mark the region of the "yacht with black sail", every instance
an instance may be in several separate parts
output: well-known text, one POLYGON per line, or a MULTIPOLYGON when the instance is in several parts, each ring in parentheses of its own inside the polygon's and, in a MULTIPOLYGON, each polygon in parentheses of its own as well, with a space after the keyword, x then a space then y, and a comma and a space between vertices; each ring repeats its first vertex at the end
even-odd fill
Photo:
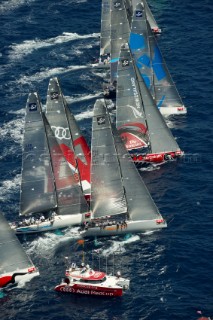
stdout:
POLYGON ((20 200, 20 216, 25 217, 25 219, 12 226, 15 230, 17 234, 30 233, 35 233, 53 230, 70 226, 81 224, 85 217, 89 217, 89 209, 79 180, 70 168, 43 112, 38 94, 36 93, 30 93, 27 102, 26 107, 25 126, 23 148, 21 185, 20 200))
POLYGON ((165 228, 167 225, 158 210, 150 194, 123 143, 116 129, 112 127, 109 114, 104 100, 97 100, 95 104, 92 128, 92 146, 91 150, 92 154, 91 169, 91 199, 90 204, 91 216, 91 220, 81 232, 81 237, 111 236, 132 233, 138 233, 165 228))
POLYGON ((183 153, 177 143, 166 123, 144 81, 133 58, 128 44, 127 43, 121 47, 118 65, 118 74, 116 100, 116 127, 124 143, 126 148, 131 153, 132 159, 138 164, 151 163, 163 163, 167 161, 172 161, 183 155, 183 153))
POLYGON ((17 284, 21 281, 29 281, 34 277, 40 275, 38 270, 27 255, 18 239, 12 230, 9 224, 2 213, 0 211, 0 273, 0 289, 8 286, 9 285, 17 284))

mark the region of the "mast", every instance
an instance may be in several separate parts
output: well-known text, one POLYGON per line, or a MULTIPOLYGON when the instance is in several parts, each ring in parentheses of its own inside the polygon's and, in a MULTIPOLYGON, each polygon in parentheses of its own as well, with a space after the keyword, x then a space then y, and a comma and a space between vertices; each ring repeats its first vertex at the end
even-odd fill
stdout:
POLYGON ((113 137, 111 127, 104 100, 97 100, 94 107, 94 113, 92 127, 92 155, 91 178, 91 209, 94 218, 116 215, 127 212, 126 200, 121 179, 120 168, 113 137))
POLYGON ((30 93, 27 102, 26 107, 25 126, 22 159, 22 174, 21 181, 20 204, 20 215, 29 215, 39 212, 37 213, 48 211, 53 209, 57 206, 57 202, 55 190, 54 179, 46 135, 45 129, 44 127, 40 100, 37 93, 30 93))

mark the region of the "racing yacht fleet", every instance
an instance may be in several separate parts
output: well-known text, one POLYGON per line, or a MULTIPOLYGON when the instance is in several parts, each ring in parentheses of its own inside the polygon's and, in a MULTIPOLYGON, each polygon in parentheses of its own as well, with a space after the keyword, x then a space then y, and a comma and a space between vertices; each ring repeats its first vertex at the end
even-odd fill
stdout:
MULTIPOLYGON (((163 229, 167 227, 167 223, 159 211, 146 186, 138 170, 138 165, 161 164, 176 160, 184 154, 166 123, 164 116, 186 114, 187 110, 182 101, 158 45, 156 35, 162 32, 157 24, 146 1, 128 0, 103 0, 101 16, 100 58, 94 67, 109 70, 108 98, 114 92, 115 113, 112 115, 108 109, 107 95, 95 102, 92 129, 91 150, 72 113, 63 94, 59 81, 56 77, 50 79, 47 94, 46 107, 43 107, 37 92, 30 93, 26 105, 24 138, 22 160, 20 203, 20 215, 22 219, 16 219, 9 226, 4 217, 0 214, 0 241, 0 252, 4 252, 5 265, 0 266, 0 288, 17 282, 20 277, 26 276, 30 278, 40 273, 24 252, 15 234, 39 233, 79 225, 79 239, 122 235, 163 229), (10 263, 9 251, 16 253, 15 265, 10 263)), ((130 281, 118 275, 114 276, 82 266, 71 265, 61 283, 55 287, 55 291, 106 296, 121 296, 124 290, 128 289, 130 281)))

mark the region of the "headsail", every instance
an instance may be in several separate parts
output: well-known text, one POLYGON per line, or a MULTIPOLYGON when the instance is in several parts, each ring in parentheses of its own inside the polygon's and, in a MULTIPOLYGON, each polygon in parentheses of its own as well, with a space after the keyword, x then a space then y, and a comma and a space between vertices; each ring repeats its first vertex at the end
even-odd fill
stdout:
POLYGON ((111 5, 111 0, 102 0, 102 4, 101 21, 101 28, 100 47, 100 56, 110 54, 110 33, 111 15, 110 7, 111 5))
POLYGON ((111 62, 110 66, 111 70, 111 83, 115 84, 117 80, 117 67, 119 56, 120 48, 122 44, 128 42, 130 30, 126 10, 124 4, 124 0, 112 0, 111 3, 111 62))
POLYGON ((167 114, 178 113, 183 114, 187 113, 187 109, 185 107, 179 94, 175 84, 169 72, 168 68, 160 50, 156 39, 152 33, 149 24, 148 26, 149 40, 150 46, 152 65, 153 73, 154 77, 155 97, 156 102, 157 106, 163 114, 167 114))
POLYGON ((129 153, 127 153, 123 143, 117 131, 118 130, 114 130, 114 136, 117 153, 119 159, 123 185, 125 189, 126 200, 127 202, 128 214, 130 219, 135 221, 140 220, 144 220, 163 219, 159 212, 151 196, 142 179, 129 153))
POLYGON ((10 283, 16 283, 20 278, 20 280, 24 278, 28 279, 39 274, 31 260, 27 255, 24 250, 15 234, 4 217, 2 213, 0 213, 0 258, 1 256, 0 263, 0 288, 4 287, 10 283))
POLYGON ((116 150, 112 133, 111 127, 104 100, 97 100, 95 104, 92 128, 92 155, 91 178, 91 210, 94 218, 125 213, 127 210, 124 189, 122 185, 119 164, 117 157, 116 150))
POLYGON ((48 211, 55 208, 57 204, 55 191, 54 180, 46 135, 40 102, 39 98, 37 93, 31 93, 28 97, 26 108, 24 139, 23 147, 22 166, 21 192, 20 195, 20 215, 29 215, 33 213, 48 211))
POLYGON ((78 179, 82 185, 83 190, 85 194, 90 193, 90 165, 91 157, 89 148, 85 139, 82 135, 73 116, 69 110, 63 95, 57 78, 52 78, 49 83, 47 95, 46 110, 46 116, 48 120, 62 151, 72 170, 75 174, 77 180, 78 179))

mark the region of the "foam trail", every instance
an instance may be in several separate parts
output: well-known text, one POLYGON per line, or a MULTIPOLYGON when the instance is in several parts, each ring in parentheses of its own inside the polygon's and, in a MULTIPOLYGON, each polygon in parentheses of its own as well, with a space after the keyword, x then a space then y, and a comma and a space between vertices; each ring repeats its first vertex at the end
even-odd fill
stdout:
POLYGON ((75 115, 75 119, 78 121, 80 121, 84 119, 92 118, 93 116, 93 110, 88 110, 86 111, 81 113, 77 115, 75 115))
POLYGON ((3 13, 7 11, 11 11, 16 9, 27 3, 29 5, 31 3, 35 2, 35 0, 7 0, 9 1, 5 1, 1 4, 0 5, 0 13, 3 13))
POLYGON ((92 99, 102 97, 102 93, 95 93, 97 94, 82 95, 74 96, 76 97, 65 96, 67 102, 70 103, 83 101, 92 100, 92 99))
POLYGON ((60 67, 51 69, 47 68, 43 70, 42 71, 30 76, 23 76, 18 80, 17 81, 18 84, 23 84, 21 85, 28 84, 33 81, 37 82, 42 81, 46 78, 52 77, 57 75, 59 74, 63 74, 69 72, 84 69, 88 68, 85 66, 69 66, 65 68, 60 67))
POLYGON ((41 235, 43 237, 39 237, 29 243, 29 247, 27 249, 27 253, 28 255, 32 255, 36 252, 39 256, 48 260, 49 259, 54 257, 56 247, 61 243, 69 241, 72 239, 78 239, 79 237, 79 233, 78 231, 79 227, 73 227, 69 229, 68 229, 65 234, 59 236, 53 232, 49 232, 41 235))
POLYGON ((18 174, 11 180, 6 180, 2 182, 2 186, 0 188, 0 200, 4 201, 10 198, 11 195, 14 195, 14 193, 17 193, 20 187, 21 175, 22 174, 18 174))
POLYGON ((124 246, 127 244, 138 241, 141 238, 137 235, 133 235, 135 236, 132 236, 126 240, 120 241, 113 241, 111 246, 108 248, 103 250, 101 254, 104 256, 108 256, 114 253, 119 254, 124 253, 126 251, 124 246))
POLYGON ((4 139, 9 137, 12 138, 13 141, 20 144, 21 142, 22 144, 23 137, 23 133, 22 133, 24 126, 24 118, 20 119, 16 119, 4 124, 0 129, 0 135, 1 139, 4 139))
POLYGON ((86 35, 80 35, 76 33, 74 33, 64 32, 63 34, 56 37, 44 40, 37 39, 33 40, 26 40, 22 43, 20 44, 14 44, 10 46, 11 52, 9 56, 10 60, 17 59, 22 59, 24 55, 25 56, 30 54, 35 50, 37 50, 41 48, 55 46, 55 45, 64 43, 77 40, 95 38, 99 37, 99 33, 94 33, 86 35))

